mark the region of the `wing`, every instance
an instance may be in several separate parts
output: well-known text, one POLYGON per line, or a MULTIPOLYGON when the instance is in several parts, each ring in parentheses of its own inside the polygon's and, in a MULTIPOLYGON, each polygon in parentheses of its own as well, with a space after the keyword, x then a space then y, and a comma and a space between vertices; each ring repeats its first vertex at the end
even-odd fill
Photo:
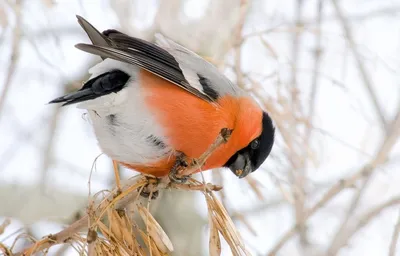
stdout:
POLYGON ((111 58, 123 62, 138 66, 164 79, 209 102, 214 102, 221 96, 227 93, 235 95, 238 91, 236 87, 211 64, 203 59, 199 56, 171 40, 166 38, 159 34, 157 36, 157 45, 141 39, 135 38, 115 30, 107 30, 101 33, 88 22, 81 17, 77 16, 79 22, 88 35, 93 44, 77 44, 76 47, 81 50, 106 58, 111 58))
POLYGON ((160 34, 156 34, 156 44, 160 46, 171 54, 179 64, 180 67, 186 79, 192 86, 205 89, 203 91, 209 91, 211 95, 213 90, 215 95, 222 95, 229 94, 233 96, 243 94, 243 91, 237 86, 232 83, 227 77, 220 73, 216 67, 195 53, 160 34))

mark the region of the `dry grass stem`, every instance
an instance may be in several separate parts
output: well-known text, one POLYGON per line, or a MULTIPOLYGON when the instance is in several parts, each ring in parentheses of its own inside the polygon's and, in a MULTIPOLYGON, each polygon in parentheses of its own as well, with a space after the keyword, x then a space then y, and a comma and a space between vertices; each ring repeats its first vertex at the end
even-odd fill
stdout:
POLYGON ((220 132, 216 139, 210 147, 197 159, 192 159, 188 168, 183 169, 179 174, 181 176, 189 175, 192 174, 202 167, 206 161, 210 156, 218 147, 227 142, 232 132, 232 130, 225 128, 223 128, 220 132))
POLYGON ((10 219, 5 219, 7 220, 4 220, 2 224, 0 226, 0 235, 2 235, 7 227, 11 224, 11 223, 10 219))
POLYGON ((246 249, 242 240, 231 219, 226 210, 222 204, 216 197, 212 191, 203 191, 207 203, 210 222, 210 234, 214 236, 212 243, 210 242, 210 251, 218 252, 218 238, 215 238, 216 233, 215 228, 219 232, 229 245, 234 256, 246 255, 250 255, 246 249))
MULTIPOLYGON (((177 189, 191 191, 201 191, 205 196, 209 212, 210 226, 210 251, 214 255, 220 255, 221 251, 220 234, 227 241, 234 255, 249 255, 231 219, 223 206, 212 192, 222 190, 221 186, 205 183, 192 179, 186 184, 177 184, 170 181, 168 177, 157 179, 139 175, 127 181, 119 189, 118 187, 111 191, 100 191, 91 198, 86 215, 56 234, 51 234, 38 241, 34 241, 33 245, 14 255, 19 256, 29 256, 41 252, 45 252, 55 244, 68 244, 75 247, 81 253, 90 255, 134 255, 143 256, 147 255, 158 256, 169 255, 174 249, 173 244, 166 233, 149 211, 150 199, 145 207, 139 194, 146 186, 147 192, 151 194, 160 189, 177 189), (134 216, 139 216, 145 225, 136 222, 134 216), (82 229, 87 229, 86 233, 81 233, 82 229)), ((197 166, 201 167, 212 152, 229 139, 231 131, 224 128, 211 147, 198 159, 187 167, 192 170, 197 166)), ((8 249, 4 247, 3 251, 8 249)))

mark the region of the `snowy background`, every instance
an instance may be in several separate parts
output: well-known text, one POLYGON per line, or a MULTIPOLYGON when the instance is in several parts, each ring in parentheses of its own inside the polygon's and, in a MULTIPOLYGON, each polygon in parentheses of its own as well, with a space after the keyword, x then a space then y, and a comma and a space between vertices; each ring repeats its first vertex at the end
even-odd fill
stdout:
MULTIPOLYGON (((11 223, 0 236, 0 243, 10 246, 18 235, 27 234, 37 239, 61 229, 62 225, 70 223, 78 212, 83 212, 87 203, 89 174, 95 158, 101 154, 90 126, 83 111, 72 106, 63 108, 46 104, 49 100, 80 87, 88 77, 87 70, 101 59, 75 49, 74 44, 89 41, 76 21, 75 15, 79 14, 101 30, 115 28, 134 36, 153 41, 154 32, 161 32, 211 60, 231 79, 250 92, 273 117, 279 134, 271 156, 259 171, 254 173, 246 180, 239 180, 228 170, 207 171, 206 180, 225 185, 223 192, 219 193, 253 255, 400 255, 400 249, 395 252, 396 240, 399 228, 400 182, 400 149, 398 141, 400 134, 400 0, 144 0, 0 0, 0 224, 9 217, 11 223)), ((199 193, 169 191, 161 195, 154 213, 173 241, 177 255, 208 255, 206 203, 199 193)), ((90 185, 93 192, 114 187, 114 179, 111 160, 102 154, 96 162, 90 185)), ((48 255, 78 255, 72 248, 57 245, 48 255)), ((30 244, 26 235, 16 245, 15 252, 30 244)), ((228 247, 223 244, 223 255, 231 255, 228 247)), ((133 175, 132 171, 124 170, 122 174, 126 178, 133 175)))

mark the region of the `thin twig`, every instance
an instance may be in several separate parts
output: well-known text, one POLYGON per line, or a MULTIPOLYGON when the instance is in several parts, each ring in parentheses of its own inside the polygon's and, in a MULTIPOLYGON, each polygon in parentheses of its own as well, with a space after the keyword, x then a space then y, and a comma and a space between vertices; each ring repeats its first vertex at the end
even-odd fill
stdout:
POLYGON ((364 179, 363 183, 354 196, 352 202, 351 200, 350 206, 342 222, 330 244, 328 251, 329 256, 330 254, 331 248, 335 248, 337 244, 338 244, 342 243, 343 235, 349 222, 349 221, 357 207, 361 198, 369 183, 373 174, 371 171, 364 179))
POLYGON ((356 222, 356 224, 349 227, 348 228, 346 232, 343 232, 342 236, 341 243, 337 243, 334 248, 330 248, 330 251, 325 255, 337 255, 339 251, 355 234, 369 223, 384 210, 393 206, 398 205, 400 204, 400 196, 396 196, 389 200, 367 211, 367 212, 360 216, 358 222, 356 222))
POLYGON ((322 28, 321 24, 323 19, 323 10, 324 0, 319 0, 317 8, 317 22, 316 26, 317 32, 316 39, 316 44, 314 52, 314 66, 313 71, 314 69, 312 80, 312 85, 309 104, 309 112, 308 117, 307 128, 305 132, 304 140, 306 147, 306 155, 310 150, 310 139, 313 131, 312 126, 314 117, 316 97, 318 92, 318 88, 317 84, 320 76, 320 72, 322 49, 322 28))
POLYGON ((346 38, 349 44, 350 49, 354 57, 362 78, 370 98, 374 106, 374 109, 381 122, 382 126, 387 133, 389 129, 389 127, 382 108, 378 100, 376 92, 374 90, 374 86, 369 74, 371 74, 367 70, 362 59, 362 57, 357 48, 353 35, 352 31, 346 19, 340 6, 339 5, 339 1, 335 0, 331 0, 342 27, 345 33, 346 38))
POLYGON ((0 224, 0 235, 2 235, 7 227, 11 224, 10 218, 9 220, 8 218, 4 220, 3 223, 0 224))
MULTIPOLYGON (((317 203, 307 211, 305 215, 304 220, 305 221, 312 216, 339 194, 339 193, 345 189, 353 186, 359 180, 375 170, 376 167, 386 162, 388 156, 392 149, 394 145, 397 141, 400 134, 400 117, 398 117, 393 123, 391 131, 392 131, 390 135, 386 137, 386 138, 379 148, 379 149, 374 158, 366 165, 354 174, 347 178, 341 180, 331 187, 317 203)), ((296 234, 297 224, 295 224, 283 235, 273 247, 267 255, 276 255, 279 250, 296 234)))
POLYGON ((207 190, 212 191, 220 191, 222 188, 222 186, 216 185, 210 183, 202 184, 204 183, 198 184, 192 183, 188 184, 184 184, 172 183, 171 186, 172 188, 188 190, 199 191, 207 190))
POLYGON ((177 174, 180 176, 190 175, 192 174, 197 170, 203 166, 208 158, 209 158, 214 151, 223 144, 226 143, 230 136, 231 136, 232 130, 223 127, 215 140, 203 154, 197 159, 191 159, 192 161, 189 167, 184 169, 177 174))
POLYGON ((243 40, 242 36, 242 32, 244 25, 247 12, 249 5, 248 0, 242 0, 240 4, 240 9, 239 20, 235 29, 234 34, 233 42, 234 56, 234 69, 236 76, 236 83, 239 87, 244 88, 244 78, 243 73, 241 67, 241 63, 242 59, 241 52, 242 40, 243 40))
POLYGON ((22 23, 22 10, 21 12, 22 7, 21 0, 15 0, 17 1, 13 4, 13 8, 16 19, 16 23, 13 32, 12 46, 11 51, 10 62, 8 68, 6 77, 4 83, 3 90, 0 96, 0 117, 1 119, 3 109, 5 104, 12 81, 16 68, 20 52, 21 27, 22 23))
MULTIPOLYGON (((296 151, 296 140, 299 134, 296 123, 296 116, 298 113, 302 113, 302 106, 299 100, 298 75, 298 68, 300 60, 300 49, 302 41, 302 35, 303 29, 297 29, 293 35, 292 44, 292 59, 291 72, 290 95, 291 98, 290 105, 292 115, 291 117, 290 132, 291 136, 290 139, 293 146, 289 148, 291 162, 292 166, 290 170, 290 174, 291 182, 293 182, 292 191, 294 202, 294 206, 295 216, 301 244, 303 251, 308 244, 307 230, 305 218, 306 209, 305 208, 306 193, 305 188, 307 185, 306 172, 304 156, 300 156, 296 151)), ((304 0, 296 0, 296 28, 303 28, 303 6, 304 0)))
POLYGON ((63 230, 54 235, 51 235, 46 238, 42 240, 40 244, 35 243, 35 244, 28 248, 27 248, 22 252, 14 254, 14 256, 28 256, 33 254, 38 251, 48 248, 52 245, 61 243, 65 243, 69 241, 67 240, 73 236, 73 235, 81 230, 86 227, 87 227, 88 221, 88 215, 86 215, 80 219, 69 226, 63 230))
MULTIPOLYGON (((89 226, 89 215, 85 213, 85 215, 66 228, 54 235, 50 235, 44 239, 25 249, 21 252, 14 255, 15 256, 27 256, 31 255, 36 252, 46 249, 53 245, 68 242, 68 240, 72 238, 74 234, 89 226)), ((105 205, 115 198, 115 192, 107 196, 100 205, 95 213, 98 215, 105 205)), ((132 179, 127 182, 127 184, 123 187, 123 191, 125 191, 136 184, 142 185, 146 184, 137 179, 132 179)), ((121 201, 117 204, 117 208, 123 208, 130 201, 125 201, 123 205, 121 201)), ((130 196, 133 194, 136 196, 138 192, 135 190, 130 194, 126 196, 130 196)))
POLYGON ((97 239, 97 232, 95 230, 91 229, 89 229, 87 234, 88 252, 88 256, 95 256, 95 247, 96 243, 95 243, 97 239))
POLYGON ((396 252, 397 243, 400 231, 400 210, 399 212, 397 222, 394 228, 394 229, 390 245, 389 254, 389 256, 395 256, 396 252))
POLYGON ((48 175, 49 168, 51 164, 53 147, 54 145, 54 138, 60 118, 61 109, 59 108, 53 108, 50 119, 50 123, 48 127, 47 140, 45 144, 46 145, 44 149, 43 148, 43 152, 42 157, 43 155, 42 163, 39 169, 41 171, 39 180, 43 183, 43 188, 45 188, 46 183, 46 179, 48 175))
MULTIPOLYGON (((88 234, 92 234, 96 226, 107 212, 113 207, 116 209, 123 209, 130 203, 137 199, 144 186, 146 186, 151 195, 153 192, 163 188, 174 187, 182 189, 193 190, 210 191, 214 190, 218 191, 222 187, 209 184, 203 184, 192 179, 190 184, 186 185, 172 184, 168 176, 163 177, 159 179, 146 178, 140 175, 141 176, 129 180, 123 185, 121 190, 118 188, 115 189, 108 195, 96 206, 90 205, 88 209, 88 213, 65 229, 54 235, 50 235, 34 244, 22 252, 16 254, 15 256, 29 256, 36 252, 44 250, 56 244, 65 243, 75 235, 79 231, 85 227, 89 227, 88 234)), ((223 128, 214 142, 202 155, 195 164, 203 165, 208 156, 222 144, 227 142, 231 134, 232 130, 223 128)), ((94 254, 94 245, 91 245, 88 237, 89 248, 88 249, 90 253, 94 254)), ((192 170, 194 166, 189 166, 188 169, 192 170)), ((185 169, 183 169, 181 173, 185 173, 185 169)))

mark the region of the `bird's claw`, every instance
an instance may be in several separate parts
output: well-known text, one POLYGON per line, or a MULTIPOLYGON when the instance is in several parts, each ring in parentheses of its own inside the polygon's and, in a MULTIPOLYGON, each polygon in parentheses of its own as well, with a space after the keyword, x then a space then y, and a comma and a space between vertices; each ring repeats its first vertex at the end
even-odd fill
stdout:
POLYGON ((185 183, 189 180, 191 176, 189 175, 177 176, 177 173, 176 173, 172 171, 171 171, 168 176, 169 176, 169 177, 172 182, 181 184, 185 183))
POLYGON ((152 192, 148 191, 147 186, 145 186, 140 193, 141 196, 145 198, 150 198, 152 200, 154 200, 158 198, 159 192, 158 190, 152 192), (150 197, 151 194, 151 198, 150 197))
POLYGON ((155 179, 152 177, 145 176, 148 182, 146 186, 145 184, 144 187, 140 187, 139 186, 138 191, 142 197, 151 199, 151 200, 157 199, 159 192, 158 190, 154 190, 154 184, 157 184, 159 180, 157 178, 155 179), (150 197, 151 194, 151 198, 150 197))
POLYGON ((185 169, 189 166, 186 160, 186 156, 184 153, 180 152, 178 152, 175 163, 170 172, 168 175, 171 181, 177 183, 182 184, 187 182, 190 177, 190 175, 179 175, 180 171, 185 169))

